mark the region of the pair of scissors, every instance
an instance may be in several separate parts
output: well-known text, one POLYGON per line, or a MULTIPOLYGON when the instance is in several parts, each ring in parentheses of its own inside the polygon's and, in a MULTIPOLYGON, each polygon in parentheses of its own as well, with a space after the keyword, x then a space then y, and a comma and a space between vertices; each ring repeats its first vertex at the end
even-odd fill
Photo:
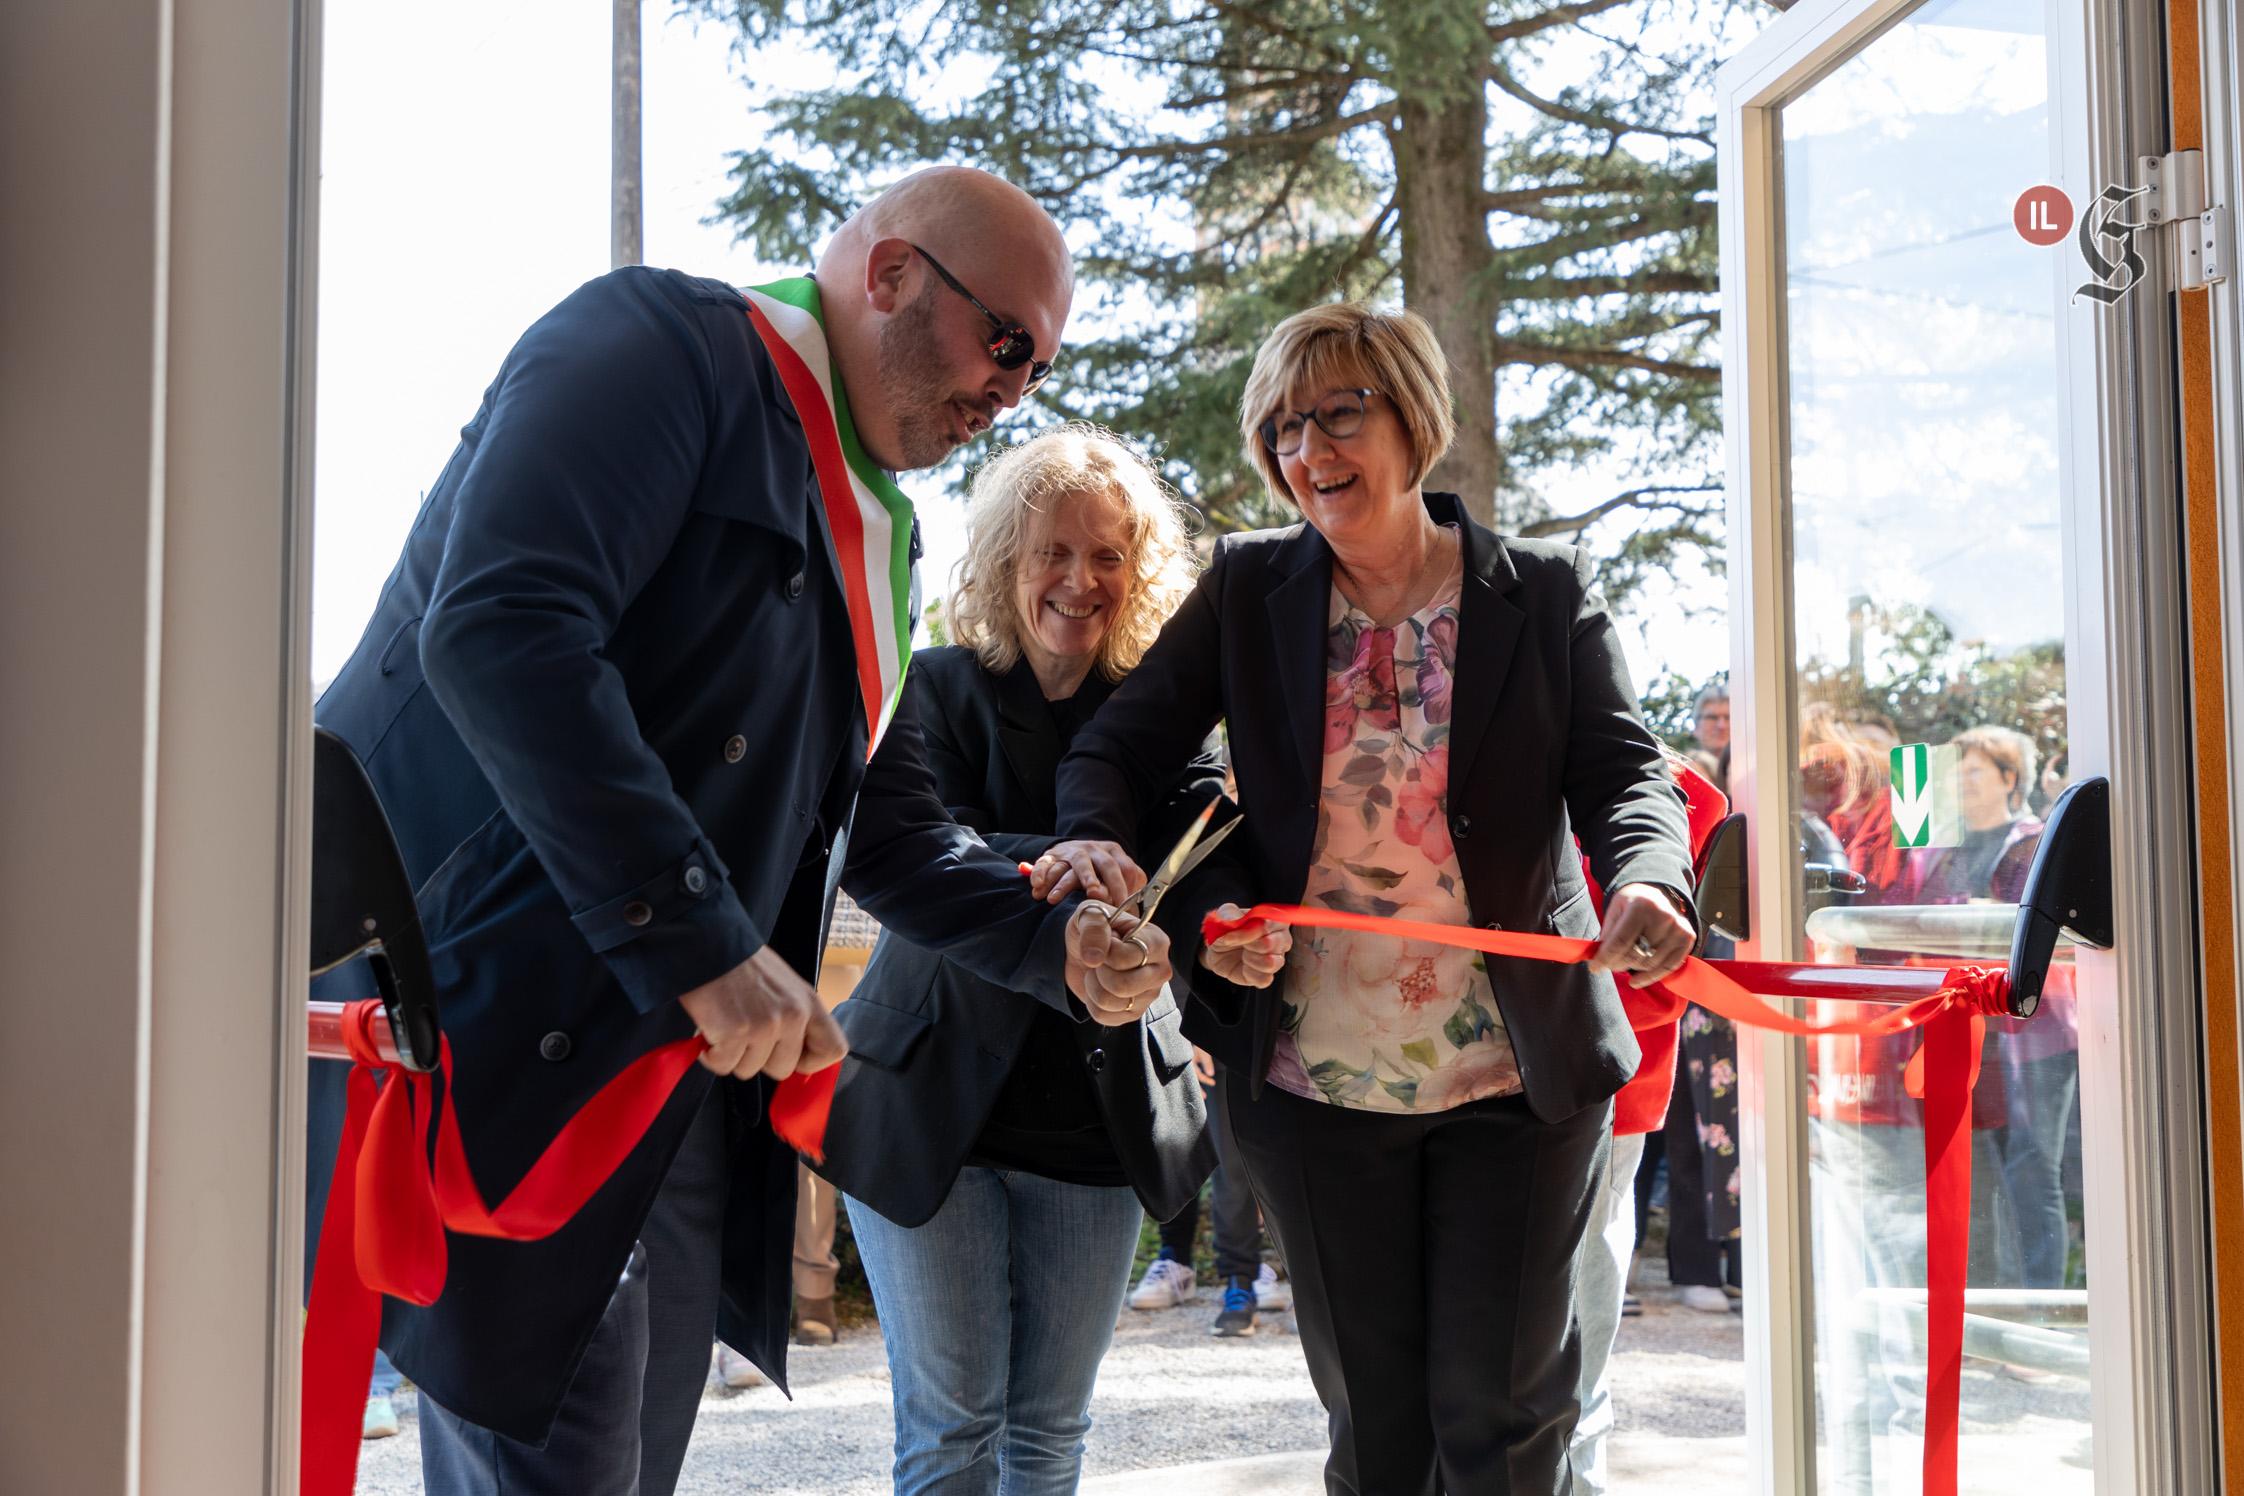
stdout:
POLYGON ((1199 866, 1243 821, 1243 816, 1236 816, 1210 835, 1206 830, 1220 800, 1211 799, 1166 857, 1149 880, 1140 890, 1121 901, 1116 911, 1131 913, 1142 922, 1150 922, 1161 900, 1175 884, 1199 866))

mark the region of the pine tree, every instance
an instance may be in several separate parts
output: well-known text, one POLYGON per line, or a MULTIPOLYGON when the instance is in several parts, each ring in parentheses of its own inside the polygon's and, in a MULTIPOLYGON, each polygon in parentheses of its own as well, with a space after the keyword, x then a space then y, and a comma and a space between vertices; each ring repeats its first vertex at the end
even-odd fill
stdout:
POLYGON ((1237 402, 1255 346, 1281 316, 1340 295, 1406 304, 1430 320, 1449 358, 1461 429, 1456 449, 1429 479, 1508 533, 1578 539, 1605 520, 1607 586, 1616 593, 1690 548, 1719 565, 1718 396, 1712 70, 1727 30, 1762 10, 1753 0, 989 0, 683 0, 684 7, 734 24, 750 50, 784 36, 833 60, 835 87, 759 96, 772 144, 736 154, 735 190, 717 210, 765 259, 800 259, 879 184, 935 160, 983 165, 1032 191, 1070 231, 1100 337, 1072 344, 1039 398, 1053 418, 1093 418, 1159 448, 1169 475, 1219 530, 1281 521, 1238 449, 1237 402))

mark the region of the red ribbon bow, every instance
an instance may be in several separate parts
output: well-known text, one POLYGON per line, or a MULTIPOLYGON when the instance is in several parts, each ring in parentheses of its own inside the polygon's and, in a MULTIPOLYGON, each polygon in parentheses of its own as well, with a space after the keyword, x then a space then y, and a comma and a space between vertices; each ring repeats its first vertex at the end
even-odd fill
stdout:
MULTIPOLYGON (((1735 1023, 1800 1036, 1884 1036, 1922 1027, 1925 1040, 1904 1075, 1908 1092, 1924 1099, 1928 1258, 1928 1370, 1923 1475, 1924 1496, 1956 1496, 1965 1271, 1969 1240, 1971 1177, 1970 1096, 1979 1074, 1985 1018, 2008 1014, 2008 977, 2000 968, 1952 967, 1937 992, 1866 1018, 1815 1023, 1792 1017, 1734 980, 1724 967, 1750 971, 1752 964, 1708 961, 1691 956, 1677 972, 1651 986, 1674 1000, 1676 1013, 1689 1001, 1735 1023)), ((1586 961, 1598 942, 1568 937, 1478 929, 1286 905, 1258 904, 1233 921, 1210 915, 1203 922, 1204 941, 1259 920, 1298 926, 1343 929, 1502 955, 1570 964, 1586 961)))
MULTIPOLYGON (((656 1048, 626 1067, 565 1124, 513 1190, 495 1208, 486 1204, 469 1171, 452 1099, 452 1058, 448 1041, 439 1048, 443 1101, 434 1099, 434 1078, 384 1060, 378 1040, 387 1019, 378 1000, 346 1004, 342 1029, 352 1059, 344 1127, 323 1224, 305 1330, 300 1488, 305 1496, 348 1496, 354 1486, 364 1404, 385 1293, 421 1306, 436 1302, 447 1274, 446 1232, 524 1241, 546 1238, 572 1219, 631 1153, 708 1045, 699 1035, 656 1048), (427 1140, 432 1120, 436 1128, 433 1173, 427 1140)), ((839 1066, 782 1080, 770 1100, 770 1119, 780 1138, 819 1161, 839 1066)))

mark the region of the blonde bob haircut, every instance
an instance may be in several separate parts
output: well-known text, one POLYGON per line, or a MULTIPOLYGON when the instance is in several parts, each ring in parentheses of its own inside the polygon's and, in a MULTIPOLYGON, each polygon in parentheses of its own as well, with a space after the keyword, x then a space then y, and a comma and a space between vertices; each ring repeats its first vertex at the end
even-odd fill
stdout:
POLYGON ((1430 326, 1412 311, 1381 312, 1357 301, 1318 306, 1286 318, 1267 336, 1257 353, 1240 402, 1240 430, 1246 452, 1274 498, 1294 505, 1277 457, 1263 442, 1258 429, 1264 421, 1287 409, 1292 392, 1367 387, 1388 399, 1399 414, 1413 449, 1410 483, 1416 486, 1453 445, 1455 424, 1444 356, 1430 326))
POLYGON ((951 635, 993 673, 1007 672, 1022 658, 1022 624, 1014 594, 1022 562, 1039 529, 1035 518, 1084 499, 1112 496, 1124 511, 1126 591, 1098 648, 1094 665, 1108 680, 1117 680, 1134 668, 1193 585, 1195 566, 1188 525, 1190 513, 1146 459, 1107 430, 1089 423, 1073 422, 1013 446, 978 469, 972 483, 967 544, 947 609, 951 635))

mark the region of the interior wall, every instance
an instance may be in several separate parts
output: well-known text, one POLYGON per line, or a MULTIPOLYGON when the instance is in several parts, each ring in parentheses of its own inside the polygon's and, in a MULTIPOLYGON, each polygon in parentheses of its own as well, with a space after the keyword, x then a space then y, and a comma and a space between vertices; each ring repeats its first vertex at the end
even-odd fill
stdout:
POLYGON ((299 32, 288 0, 9 0, 0 15, 0 399, 0 1056, 0 1491, 34 1494, 293 1490, 288 1358, 296 1335, 287 1189, 302 1039, 282 1017, 302 995, 287 898, 301 833, 287 812, 303 704, 290 651, 303 617, 294 558, 296 351, 307 334, 292 318, 305 204, 295 163, 299 32))
POLYGON ((137 1455, 139 1228, 143 1205, 152 807, 155 552, 161 540, 160 453, 151 413, 162 406, 166 6, 158 0, 14 0, 0 12, 0 178, 11 185, 0 223, 0 673, 0 949, 8 952, 0 993, 0 1262, 0 1345, 0 1489, 63 1493, 129 1490, 137 1455))

